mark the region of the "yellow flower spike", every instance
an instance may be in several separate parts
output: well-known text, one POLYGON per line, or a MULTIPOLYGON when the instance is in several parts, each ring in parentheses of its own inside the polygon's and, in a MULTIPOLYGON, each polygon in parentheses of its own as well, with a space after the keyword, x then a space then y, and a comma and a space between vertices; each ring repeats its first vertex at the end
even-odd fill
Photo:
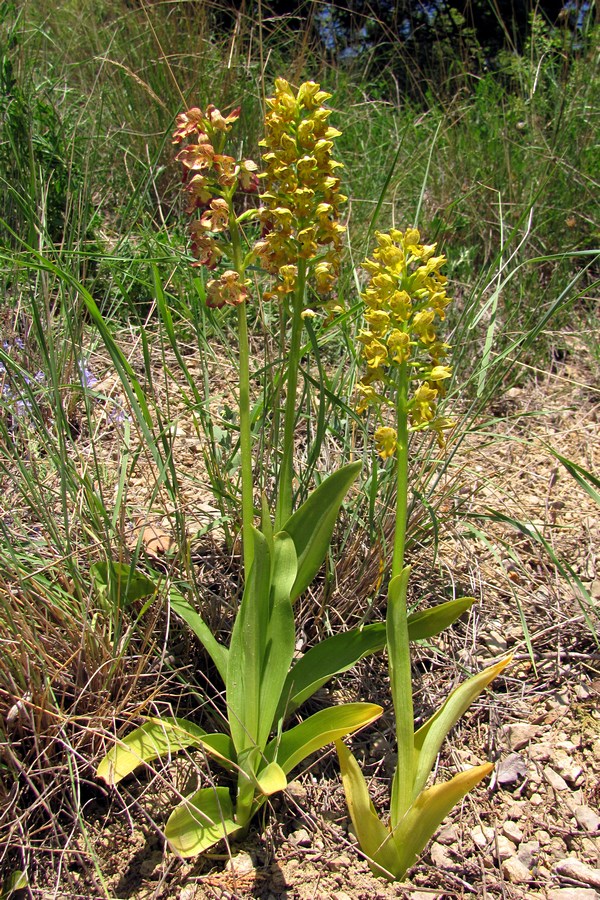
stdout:
MULTIPOLYGON (((321 105, 331 97, 314 82, 306 82, 296 91, 285 79, 277 78, 274 96, 267 99, 268 112, 265 118, 265 135, 260 144, 267 152, 263 154, 264 172, 262 176, 264 191, 261 198, 263 207, 259 214, 263 230, 262 237, 255 246, 254 252, 269 273, 279 277, 282 266, 296 263, 299 259, 305 261, 302 278, 314 278, 317 293, 324 298, 333 290, 339 269, 339 259, 345 227, 339 223, 339 205, 347 199, 339 193, 340 181, 333 173, 341 164, 332 158, 333 141, 340 133, 327 124, 332 111, 321 105), (284 232, 286 241, 275 242, 272 237, 273 232, 284 232), (324 255, 321 248, 328 248, 324 255)), ((286 295, 287 291, 276 286, 275 290, 267 292, 267 296, 286 295)), ((304 294, 302 285, 297 288, 304 294)))
POLYGON ((382 426, 375 431, 374 436, 376 450, 383 459, 386 459, 394 456, 397 448, 397 433, 395 429, 387 426, 382 426))

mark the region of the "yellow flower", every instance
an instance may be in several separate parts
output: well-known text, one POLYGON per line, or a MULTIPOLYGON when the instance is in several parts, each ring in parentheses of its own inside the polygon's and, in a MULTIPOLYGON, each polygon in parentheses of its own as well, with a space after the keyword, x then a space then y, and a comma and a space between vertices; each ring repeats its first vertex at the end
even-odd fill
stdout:
MULTIPOLYGON (((323 297, 332 291, 338 274, 342 235, 346 229, 340 222, 340 205, 347 199, 339 193, 340 181, 334 173, 341 164, 332 157, 334 139, 341 133, 327 124, 331 111, 322 105, 331 97, 314 82, 305 82, 296 92, 285 79, 277 78, 274 95, 266 100, 268 110, 265 120, 265 135, 260 145, 265 148, 263 159, 265 170, 262 176, 264 188, 261 198, 263 205, 259 215, 262 227, 262 235, 254 250, 267 271, 277 277, 282 266, 296 263, 299 258, 306 261, 308 274, 315 279, 317 293, 323 297), (282 229, 286 235, 286 241, 273 242, 271 233, 282 229), (329 247, 324 255, 320 250, 329 247)), ((267 292, 267 296, 283 295, 276 286, 275 291, 267 292)))
POLYGON ((395 429, 387 426, 382 426, 375 431, 374 436, 376 450, 384 460, 395 455, 397 447, 397 433, 395 429))

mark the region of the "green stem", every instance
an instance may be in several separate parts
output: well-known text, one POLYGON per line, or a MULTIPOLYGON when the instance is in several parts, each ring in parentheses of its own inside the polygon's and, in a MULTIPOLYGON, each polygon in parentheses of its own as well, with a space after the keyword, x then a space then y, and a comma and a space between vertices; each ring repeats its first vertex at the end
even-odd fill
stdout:
MULTIPOLYGON (((239 408, 242 497, 242 542, 245 579, 248 578, 253 559, 253 544, 252 529, 254 516, 252 450, 250 418, 250 393, 249 346, 246 301, 238 305, 239 372, 239 408)), ((233 207, 233 201, 231 197, 229 227, 230 231, 234 269, 239 273, 242 279, 245 275, 240 230, 233 207)))
POLYGON ((397 431, 397 488, 395 530, 391 576, 393 578, 404 570, 404 562, 408 501, 408 414, 407 410, 408 392, 408 372, 407 363, 402 363, 399 372, 396 407, 397 431))
POLYGON ((284 423, 284 436, 282 460, 280 468, 275 523, 275 530, 279 532, 292 514, 293 498, 293 472, 294 436, 296 413, 296 400, 302 331, 303 325, 302 314, 304 307, 307 263, 299 259, 296 289, 293 296, 292 329, 288 360, 286 388, 286 399, 284 423))
POLYGON ((407 364, 403 363, 400 369, 397 396, 397 482, 396 519, 391 578, 388 594, 388 608, 386 626, 390 680, 395 716, 398 760, 392 786, 391 811, 391 823, 394 828, 401 820, 413 802, 414 768, 414 717, 412 692, 411 664, 407 617, 407 587, 411 568, 404 565, 408 499, 408 415, 407 408, 408 374, 407 364))

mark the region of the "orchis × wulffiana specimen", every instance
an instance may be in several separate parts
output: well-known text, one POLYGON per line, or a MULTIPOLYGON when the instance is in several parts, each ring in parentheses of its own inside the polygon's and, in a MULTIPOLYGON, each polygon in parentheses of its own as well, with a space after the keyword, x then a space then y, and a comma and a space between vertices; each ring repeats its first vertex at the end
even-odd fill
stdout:
MULTIPOLYGON (((362 297, 367 307, 365 315, 367 327, 359 336, 368 371, 358 386, 361 411, 372 405, 395 408, 395 427, 383 424, 374 434, 377 452, 385 459, 393 458, 396 466, 397 490, 395 529, 386 621, 386 640, 391 689, 396 721, 397 765, 392 784, 389 821, 380 820, 370 800, 367 786, 357 761, 342 742, 336 742, 348 806, 359 842, 375 873, 391 880, 402 879, 447 813, 494 768, 490 762, 459 773, 445 783, 425 787, 444 739, 466 709, 511 660, 507 657, 462 683, 422 727, 414 731, 409 620, 407 613, 407 590, 411 567, 404 564, 407 516, 409 431, 434 430, 442 447, 444 443, 444 431, 454 424, 437 413, 437 400, 444 395, 444 382, 452 375, 450 367, 444 363, 450 348, 437 335, 449 301, 445 290, 446 278, 439 272, 446 259, 435 255, 436 245, 422 245, 417 229, 376 234, 378 247, 364 265, 372 278, 362 297)), ((463 598, 432 607, 432 615, 444 616, 444 610, 468 609, 474 598, 463 598)))

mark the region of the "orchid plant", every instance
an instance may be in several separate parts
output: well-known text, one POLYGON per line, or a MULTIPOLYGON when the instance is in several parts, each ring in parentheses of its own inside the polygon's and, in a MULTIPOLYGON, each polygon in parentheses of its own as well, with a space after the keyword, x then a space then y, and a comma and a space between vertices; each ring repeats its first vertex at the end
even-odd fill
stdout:
POLYGON ((449 811, 493 769, 489 762, 460 773, 445 783, 426 786, 442 742, 466 709, 511 660, 505 658, 462 683, 420 729, 414 730, 410 647, 411 631, 406 599, 411 567, 404 564, 408 501, 409 441, 411 432, 433 431, 441 448, 445 444, 445 432, 453 427, 453 421, 439 414, 438 403, 453 372, 447 361, 451 347, 438 337, 438 329, 450 300, 445 290, 446 278, 440 273, 446 258, 436 254, 436 245, 423 245, 417 229, 376 234, 377 245, 372 258, 362 263, 371 278, 363 294, 366 327, 359 336, 366 372, 358 385, 360 411, 373 407, 382 422, 374 434, 376 449, 383 459, 392 459, 396 468, 397 494, 393 553, 387 601, 386 642, 392 698, 395 712, 398 760, 392 784, 389 820, 380 820, 370 799, 367 785, 356 759, 341 740, 336 742, 347 801, 356 835, 374 873, 392 880, 402 879, 449 811))
MULTIPOLYGON (((243 837, 255 813, 273 793, 285 789, 290 771, 313 752, 373 722, 383 710, 373 703, 351 703, 321 710, 287 729, 289 716, 332 677, 346 671, 364 657, 383 649, 396 622, 375 623, 331 636, 295 659, 294 603, 309 586, 324 561, 343 500, 359 474, 360 463, 348 463, 331 474, 294 510, 293 480, 297 382, 304 319, 312 313, 306 301, 309 284, 318 304, 331 312, 338 302, 333 292, 338 274, 344 226, 340 222, 340 209, 346 198, 340 193, 339 164, 331 154, 339 132, 328 123, 331 112, 324 104, 331 96, 309 81, 296 91, 283 79, 276 79, 274 95, 267 100, 262 174, 254 162, 226 154, 227 137, 241 111, 224 116, 212 104, 204 111, 194 108, 178 117, 174 143, 189 141, 176 156, 183 167, 192 249, 197 265, 215 273, 205 284, 206 304, 214 308, 236 306, 239 344, 239 412, 241 464, 241 531, 245 585, 228 646, 223 644, 183 594, 171 589, 170 605, 200 639, 225 687, 224 731, 208 733, 191 721, 173 717, 150 718, 114 746, 100 764, 97 775, 114 785, 139 766, 181 749, 197 748, 221 766, 235 785, 234 797, 227 785, 204 786, 174 809, 164 830, 171 848, 184 857, 201 853, 224 837, 243 837), (250 416, 250 360, 246 304, 251 300, 250 268, 273 280, 261 299, 279 302, 291 323, 289 344, 280 355, 287 360, 283 440, 273 519, 267 498, 255 504, 250 416), (257 193, 263 179, 260 208, 237 212, 238 192, 257 193), (246 225, 260 223, 260 238, 254 242, 246 235, 246 225)), ((462 598, 402 618, 398 639, 424 639, 439 633, 470 606, 473 598, 462 598)), ((362 385, 364 399, 372 399, 374 374, 383 372, 384 314, 373 306, 372 334, 362 338, 373 373, 362 385)), ((412 418, 442 431, 444 424, 428 419, 428 396, 422 396, 412 418)), ((428 383, 440 387, 448 373, 443 365, 428 369, 428 383)), ((407 353, 397 329, 386 338, 392 354, 407 353)), ((384 455, 389 455, 390 438, 385 429, 376 436, 384 455)), ((423 319, 420 333, 428 336, 431 324, 423 319)))
POLYGON ((171 717, 150 719, 115 745, 98 767, 98 775, 114 785, 139 765, 180 749, 198 747, 227 770, 236 782, 235 802, 227 786, 203 787, 172 811, 165 830, 170 847, 184 857, 200 853, 225 836, 243 836, 254 814, 272 793, 285 789, 289 772, 309 754, 373 721, 383 710, 373 703, 354 703, 321 710, 288 730, 284 727, 291 713, 332 676, 349 668, 359 657, 384 644, 382 632, 326 640, 294 663, 295 633, 293 602, 306 590, 324 560, 343 499, 359 473, 360 463, 347 464, 326 478, 297 510, 293 511, 293 449, 297 375, 308 280, 326 304, 335 283, 344 228, 338 221, 342 197, 331 148, 339 132, 327 124, 331 111, 323 105, 330 96, 308 81, 296 93, 286 81, 278 78, 274 96, 268 99, 265 126, 264 183, 260 209, 237 213, 235 202, 238 192, 258 192, 258 166, 250 159, 236 159, 225 152, 227 137, 239 114, 239 109, 224 117, 214 106, 194 108, 178 117, 174 142, 190 141, 176 157, 183 166, 189 213, 195 215, 189 228, 196 265, 219 271, 206 282, 206 302, 210 307, 236 306, 238 317, 239 359, 239 409, 242 493, 242 539, 245 586, 228 647, 224 646, 182 594, 171 590, 171 608, 185 620, 205 647, 225 687, 226 730, 211 735, 190 721, 171 717), (246 307, 250 297, 249 266, 260 267, 275 282, 262 298, 291 304, 292 322, 287 370, 284 433, 274 523, 266 500, 261 501, 260 528, 256 527, 250 423, 249 345, 246 307), (245 223, 258 218, 263 233, 255 244, 245 238, 245 223))

